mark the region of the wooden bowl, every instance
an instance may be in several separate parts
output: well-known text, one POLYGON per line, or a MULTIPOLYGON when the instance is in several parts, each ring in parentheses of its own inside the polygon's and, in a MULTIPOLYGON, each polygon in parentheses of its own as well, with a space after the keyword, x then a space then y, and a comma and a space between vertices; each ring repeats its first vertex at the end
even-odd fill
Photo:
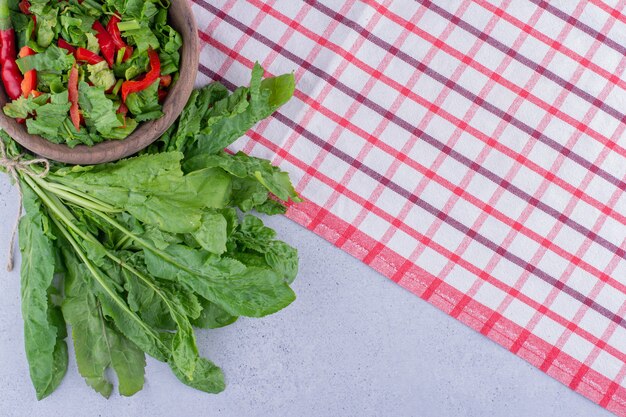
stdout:
POLYGON ((87 165, 114 161, 134 154, 143 149, 158 139, 173 123, 181 113, 193 89, 199 63, 199 56, 197 26, 190 6, 187 0, 173 0, 169 12, 169 24, 181 34, 183 41, 181 54, 180 73, 179 79, 172 87, 163 104, 164 115, 157 120, 141 123, 136 131, 123 140, 109 140, 90 147, 82 145, 71 148, 64 144, 54 144, 41 137, 29 134, 25 126, 6 116, 1 109, 9 101, 3 86, 0 82, 0 126, 21 145, 41 157, 65 163, 87 165))

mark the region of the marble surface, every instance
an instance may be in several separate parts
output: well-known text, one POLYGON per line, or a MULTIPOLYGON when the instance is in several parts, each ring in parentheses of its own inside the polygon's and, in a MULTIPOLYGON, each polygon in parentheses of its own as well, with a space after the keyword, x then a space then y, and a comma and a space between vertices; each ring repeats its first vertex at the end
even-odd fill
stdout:
MULTIPOLYGON (((603 417, 612 415, 531 366, 517 357, 406 291, 315 235, 284 218, 278 217, 267 221, 282 237, 298 248, 301 254, 301 273, 294 286, 299 300, 280 313, 263 319, 242 319, 228 328, 197 333, 201 352, 223 367, 229 388, 220 395, 206 395, 181 385, 166 366, 153 360, 148 360, 146 385, 143 391, 130 399, 115 394, 107 401, 88 388, 77 372, 73 359, 61 387, 50 397, 38 403, 30 384, 24 350, 19 298, 19 271, 0 273, 0 414, 4 417, 164 416, 360 416, 476 417, 481 416, 603 417)), ((0 176, 0 260, 4 264, 8 238, 16 210, 17 195, 4 176, 0 176)))

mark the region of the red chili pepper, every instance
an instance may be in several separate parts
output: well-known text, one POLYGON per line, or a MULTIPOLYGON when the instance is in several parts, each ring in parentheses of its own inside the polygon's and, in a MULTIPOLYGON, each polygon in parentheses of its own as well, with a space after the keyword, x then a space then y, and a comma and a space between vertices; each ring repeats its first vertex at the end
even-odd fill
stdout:
POLYGON ((22 13, 26 15, 30 15, 31 14, 30 9, 30 2, 27 0, 23 0, 19 2, 19 8, 22 13))
POLYGON ((120 22, 120 18, 116 15, 113 15, 110 19, 107 25, 107 30, 112 39, 113 43, 114 43, 116 52, 124 47, 125 49, 123 60, 125 61, 131 57, 133 52, 133 48, 125 43, 121 35, 121 33, 118 27, 118 23, 120 22))
POLYGON ((171 85, 172 79, 171 75, 164 75, 162 76, 161 77, 160 86, 163 87, 167 88, 168 87, 171 85))
MULTIPOLYGON (((21 84, 22 96, 27 97, 37 88, 37 71, 33 69, 25 73, 21 84)), ((35 55, 35 51, 28 47, 29 46, 24 46, 20 51, 19 55, 21 59, 26 56, 35 55)))
POLYGON ((58 46, 63 49, 66 49, 68 52, 73 54, 76 50, 77 49, 62 38, 59 38, 58 41, 58 46))
POLYGON ((78 132, 80 129, 81 117, 78 104, 78 69, 75 63, 69 73, 68 86, 68 99, 71 104, 70 109, 70 117, 75 128, 78 132))
POLYGON ((138 92, 144 90, 160 78, 161 64, 157 52, 150 48, 148 52, 150 63, 150 70, 141 81, 126 81, 123 83, 121 88, 123 101, 125 102, 129 94, 138 92))
POLYGON ((21 86, 23 78, 21 73, 16 63, 17 54, 16 47, 15 33, 11 23, 8 0, 0 0, 0 65, 1 67, 0 74, 7 94, 13 101, 21 96, 22 92, 21 86))
POLYGON ((115 58, 115 47, 113 39, 100 22, 97 19, 92 26, 92 27, 97 33, 96 37, 98 41, 102 54, 111 68, 113 66, 115 58))
POLYGON ((96 54, 84 48, 78 47, 75 53, 76 60, 86 62, 91 65, 97 64, 103 61, 103 58, 96 54))

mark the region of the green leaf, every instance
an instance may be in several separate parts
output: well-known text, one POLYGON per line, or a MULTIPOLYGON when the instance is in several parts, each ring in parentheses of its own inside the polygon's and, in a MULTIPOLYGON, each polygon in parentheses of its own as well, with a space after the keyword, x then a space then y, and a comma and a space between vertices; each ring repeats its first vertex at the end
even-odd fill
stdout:
POLYGON ((195 137, 195 144, 188 154, 193 155, 200 153, 209 154, 219 152, 243 135, 258 122, 268 117, 273 113, 291 97, 295 89, 295 80, 292 74, 285 75, 272 79, 262 80, 263 70, 258 62, 253 69, 251 83, 249 88, 241 88, 237 90, 230 96, 217 102, 203 118, 202 128, 195 137))
POLYGON ((203 308, 199 317, 192 321, 193 325, 200 328, 211 329, 224 327, 233 323, 239 318, 230 314, 215 304, 201 297, 200 302, 203 308))
POLYGON ((278 201, 271 199, 267 199, 265 202, 259 205, 255 206, 255 208, 259 213, 263 213, 269 215, 285 214, 287 209, 283 204, 278 201))
POLYGON ((225 258, 218 258, 213 255, 179 245, 170 245, 166 250, 153 252, 148 250, 144 250, 147 267, 150 273, 160 278, 176 280, 185 285, 206 299, 215 303, 232 315, 239 316, 260 317, 277 312, 295 300, 295 295, 283 279, 272 270, 254 267, 248 268, 243 264, 233 259, 225 258))
POLYGON ((147 88, 137 93, 132 93, 127 96, 126 104, 129 110, 136 118, 138 122, 152 120, 160 118, 163 114, 161 110, 161 106, 158 100, 158 91, 160 80, 157 80, 147 88))
POLYGON ((87 48, 87 40, 86 35, 91 34, 92 28, 95 18, 83 13, 79 14, 73 13, 64 13, 59 16, 60 31, 60 35, 71 44, 74 45, 87 48))
POLYGON ((141 53, 146 52, 150 48, 157 50, 160 46, 159 40, 147 23, 142 21, 139 28, 135 29, 122 31, 122 35, 128 39, 129 44, 136 46, 138 52, 141 53))
POLYGON ((62 143, 64 140, 60 132, 69 110, 70 106, 66 92, 62 93, 51 95, 51 102, 41 106, 36 109, 37 117, 34 119, 27 119, 26 123, 29 134, 39 135, 55 143, 62 143))
MULTIPOLYGON (((186 171, 191 171, 203 168, 209 168, 220 167, 235 177, 243 179, 256 181, 281 200, 286 201, 290 199, 297 202, 301 201, 291 182, 287 173, 272 165, 269 161, 257 158, 251 157, 240 151, 235 155, 230 155, 224 152, 214 155, 200 154, 186 161, 184 167, 186 171)), ((256 190, 244 192, 248 196, 253 200, 252 207, 264 203, 267 199, 261 199, 256 190)), ((240 183, 241 188, 246 190, 252 187, 245 182, 240 183)), ((242 210, 246 211, 242 206, 242 210)))
POLYGON ((203 208, 224 208, 230 196, 231 182, 230 176, 220 169, 206 169, 183 175, 180 165, 182 154, 174 152, 151 155, 146 155, 121 161, 113 164, 105 164, 86 168, 78 167, 56 171, 54 177, 57 181, 92 195, 115 206, 126 210, 142 222, 159 227, 162 230, 175 233, 192 233, 200 227, 203 208))
POLYGON ((59 385, 67 369, 67 346, 65 342, 65 326, 58 314, 58 307, 52 304, 49 295, 55 272, 55 250, 48 218, 40 201, 29 186, 22 182, 21 186, 23 191, 26 214, 20 221, 19 230, 20 249, 22 254, 21 283, 22 314, 24 321, 24 334, 26 353, 29 363, 31 379, 35 388, 38 399, 46 398, 59 385))
POLYGON ((198 356, 198 352, 195 340, 195 335, 188 317, 197 318, 200 313, 201 306, 193 294, 174 284, 164 284, 155 281, 143 272, 143 265, 139 265, 139 255, 128 259, 134 266, 134 271, 125 271, 126 288, 129 293, 129 305, 148 323, 152 323, 153 327, 160 328, 168 328, 176 331, 171 340, 171 355, 176 367, 190 378, 193 374, 198 356))
POLYGON ((174 373, 179 380, 189 386, 204 392, 217 394, 223 391, 225 387, 224 375, 220 368, 207 359, 199 358, 194 372, 191 378, 187 377, 177 368, 172 363, 170 365, 174 373))
POLYGON ((169 151, 176 151, 185 152, 187 148, 187 143, 201 128, 204 116, 215 103, 228 97, 228 91, 222 84, 216 83, 212 83, 198 90, 194 90, 187 104, 178 120, 176 130, 166 148, 169 151))
POLYGON ((293 282, 298 273, 298 254, 296 249, 283 242, 274 239, 275 233, 272 229, 265 227, 260 219, 250 215, 246 215, 233 238, 242 249, 251 250, 263 255, 268 265, 289 283, 293 282))
POLYGON ((79 372, 93 389, 108 398, 112 390, 112 385, 105 376, 106 369, 112 366, 118 375, 121 395, 132 395, 137 392, 143 387, 144 379, 145 355, 135 345, 115 330, 111 326, 104 318, 100 305, 84 280, 90 273, 85 267, 79 264, 73 255, 66 251, 65 257, 67 266, 66 285, 66 296, 63 306, 63 313, 67 321, 72 327, 72 333, 79 372))
MULTIPOLYGON (((175 330, 177 326, 174 315, 181 314, 188 317, 196 318, 200 315, 201 307, 198 300, 194 294, 179 286, 173 283, 153 282, 151 286, 129 272, 125 272, 125 288, 128 293, 128 302, 130 307, 141 316, 144 321, 155 328, 165 330, 175 330), (176 304, 176 308, 172 308, 172 304, 176 304), (158 287, 158 291, 154 289, 158 287)), ((141 269, 137 262, 133 262, 133 266, 138 269, 141 269)))
POLYGON ((30 70, 34 69, 38 71, 50 72, 58 74, 66 72, 71 69, 72 66, 75 62, 74 55, 68 54, 66 50, 53 44, 49 46, 41 53, 20 58, 16 60, 18 66, 21 72, 25 73, 30 70))
POLYGON ((295 81, 292 74, 262 80, 263 70, 257 63, 253 70, 250 88, 239 88, 230 95, 224 86, 218 83, 214 83, 194 92, 190 98, 183 112, 177 125, 171 129, 171 136, 166 144, 166 149, 181 151, 190 156, 201 154, 212 154, 220 151, 243 135, 257 122, 268 117, 289 99, 293 94, 295 87, 295 81))
POLYGON ((218 213, 205 212, 202 216, 200 227, 193 234, 200 245, 206 250, 212 253, 219 255, 226 251, 227 231, 227 222, 225 218, 222 214, 218 213))
POLYGON ((118 378, 120 394, 124 396, 132 396, 143 388, 144 382, 145 360, 145 355, 136 345, 119 333, 117 332, 111 334, 112 343, 111 344, 111 364, 118 378))
POLYGON ((48 7, 46 13, 41 13, 36 15, 37 21, 36 26, 37 38, 37 42, 40 47, 49 47, 53 40, 56 34, 58 8, 48 7))
POLYGON ((25 119, 41 106, 46 104, 50 97, 48 94, 43 94, 38 97, 30 96, 27 98, 21 97, 6 104, 3 109, 6 116, 13 118, 20 118, 25 119))
POLYGON ((89 80, 93 83, 95 87, 98 87, 106 91, 113 87, 116 83, 115 75, 112 70, 110 70, 106 61, 103 61, 99 63, 94 65, 87 65, 87 69, 89 73, 89 80))
POLYGON ((79 105, 85 119, 86 125, 91 129, 93 129, 106 138, 110 134, 112 130, 122 125, 117 116, 117 109, 112 100, 108 99, 105 95, 104 89, 90 86, 86 83, 81 81, 79 84, 79 105))

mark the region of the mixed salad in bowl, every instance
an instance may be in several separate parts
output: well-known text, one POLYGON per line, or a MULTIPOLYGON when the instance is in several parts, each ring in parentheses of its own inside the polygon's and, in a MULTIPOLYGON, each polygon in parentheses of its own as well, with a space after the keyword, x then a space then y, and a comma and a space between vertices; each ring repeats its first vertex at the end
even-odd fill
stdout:
POLYGON ((54 143, 63 143, 73 147, 79 144, 91 145, 107 140, 121 140, 130 135, 141 122, 157 119, 162 116, 162 104, 171 86, 178 78, 182 37, 168 22, 169 0, 15 0, 0 0, 0 55, 1 77, 10 102, 3 108, 4 114, 25 124, 29 133, 40 136, 54 143))

